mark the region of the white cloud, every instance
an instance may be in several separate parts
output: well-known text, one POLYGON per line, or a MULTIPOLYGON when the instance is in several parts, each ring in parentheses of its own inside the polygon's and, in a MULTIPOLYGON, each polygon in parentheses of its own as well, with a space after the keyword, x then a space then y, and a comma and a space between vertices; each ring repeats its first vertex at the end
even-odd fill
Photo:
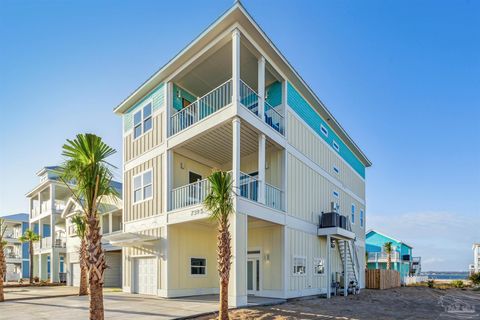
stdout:
POLYGON ((480 241, 480 225, 478 221, 472 221, 471 217, 455 213, 445 212, 411 212, 399 214, 390 214, 386 215, 371 213, 367 215, 367 224, 368 228, 376 229, 381 232, 391 236, 414 247, 413 252, 413 256, 422 256, 422 269, 425 271, 431 270, 440 271, 466 271, 469 265, 473 260, 472 244, 476 241, 480 241))

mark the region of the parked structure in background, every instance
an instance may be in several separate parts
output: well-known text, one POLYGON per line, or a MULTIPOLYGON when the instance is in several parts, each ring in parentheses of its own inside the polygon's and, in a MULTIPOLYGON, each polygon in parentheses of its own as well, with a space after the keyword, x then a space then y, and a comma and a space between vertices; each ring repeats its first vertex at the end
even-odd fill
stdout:
MULTIPOLYGON (((65 282, 71 285, 78 285, 79 275, 78 256, 75 252, 79 244, 70 221, 71 215, 80 213, 80 208, 72 196, 70 189, 58 178, 58 166, 43 167, 37 174, 40 178, 40 183, 27 195, 30 205, 30 213, 29 222, 30 226, 40 237, 40 241, 34 243, 34 276, 41 280, 55 282, 65 282)), ((120 198, 110 203, 105 203, 99 209, 101 216, 101 228, 107 235, 122 231, 122 202, 120 198)), ((107 244, 105 239, 105 245, 107 260, 109 267, 107 282, 107 286, 121 287, 121 249, 107 244)), ((121 194, 121 183, 112 182, 117 189, 121 194)))
POLYGON ((480 272, 480 243, 474 243, 472 247, 474 259, 473 268, 473 273, 477 273, 480 272))
POLYGON ((20 213, 1 217, 6 221, 7 229, 5 235, 5 239, 7 243, 5 247, 5 254, 7 271, 6 274, 6 281, 18 281, 22 278, 29 278, 29 253, 28 244, 22 244, 19 239, 28 228, 28 214, 20 213))
POLYGON ((390 236, 381 233, 375 230, 369 230, 366 235, 366 248, 368 255, 368 259, 367 263, 368 269, 386 269, 387 265, 387 255, 384 251, 384 244, 388 242, 392 242, 393 250, 391 254, 392 269, 400 272, 402 283, 406 283, 406 277, 413 275, 419 275, 421 271, 421 257, 412 257, 412 251, 413 247, 390 236))
POLYGON ((230 171, 233 177, 235 214, 231 218, 233 257, 228 302, 233 306, 247 305, 247 295, 284 298, 330 293, 339 286, 354 291, 356 286, 364 284, 365 230, 365 170, 371 163, 328 110, 273 44, 240 3, 236 2, 232 7, 166 65, 119 105, 114 111, 123 118, 124 232, 110 237, 111 243, 124 247, 123 291, 167 297, 175 297, 218 293, 218 276, 216 270, 216 233, 214 225, 203 208, 202 202, 209 190, 207 178, 214 168, 230 171))
MULTIPOLYGON (((120 197, 115 199, 105 199, 99 207, 100 223, 100 227, 102 235, 102 247, 105 251, 106 263, 108 267, 105 271, 104 278, 104 287, 122 288, 122 248, 111 245, 108 241, 108 237, 122 232, 122 201, 120 197)), ((80 282, 80 262, 79 258, 80 240, 77 236, 75 226, 72 222, 72 217, 83 213, 82 208, 73 197, 68 200, 66 207, 62 213, 61 218, 65 220, 67 241, 66 242, 66 271, 65 280, 68 285, 79 286, 80 282)), ((121 195, 121 184, 115 182, 115 186, 121 195)))

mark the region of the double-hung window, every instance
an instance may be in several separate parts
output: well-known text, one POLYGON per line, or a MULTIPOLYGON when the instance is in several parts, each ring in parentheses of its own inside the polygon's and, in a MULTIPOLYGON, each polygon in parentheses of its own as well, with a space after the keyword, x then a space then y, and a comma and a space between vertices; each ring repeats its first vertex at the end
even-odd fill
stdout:
POLYGON ((325 270, 325 268, 324 259, 320 258, 315 258, 314 261, 314 274, 316 275, 320 275, 324 274, 325 270))
POLYGON ((191 258, 190 261, 190 265, 191 275, 206 275, 206 259, 204 258, 191 258))
POLYGON ((134 114, 134 139, 138 138, 138 137, 152 129, 152 105, 150 102, 134 114))
POLYGON ((151 169, 138 175, 134 176, 133 181, 134 179, 134 191, 133 198, 134 196, 133 202, 135 203, 152 198, 153 192, 153 183, 152 185, 153 178, 153 174, 151 169))
POLYGON ((360 226, 363 227, 364 225, 364 210, 362 209, 360 209, 360 226))
POLYGON ((294 257, 293 262, 293 274, 296 275, 302 275, 306 274, 306 258, 304 257, 294 257))
POLYGON ((355 222, 355 209, 356 209, 354 204, 352 204, 351 207, 351 223, 354 224, 355 222))

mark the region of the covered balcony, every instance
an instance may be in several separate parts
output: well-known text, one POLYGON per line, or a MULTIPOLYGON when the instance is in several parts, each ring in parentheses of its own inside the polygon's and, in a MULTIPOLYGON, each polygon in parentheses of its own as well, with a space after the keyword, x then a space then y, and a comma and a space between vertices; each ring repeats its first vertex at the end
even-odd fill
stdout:
MULTIPOLYGON (((232 161, 233 153, 232 147, 233 123, 226 123, 221 126, 190 139, 173 151, 172 172, 172 189, 170 195, 170 210, 177 210, 202 204, 210 189, 208 177, 214 169, 229 171, 234 176, 232 161)), ((246 123, 242 123, 242 130, 239 138, 240 146, 240 157, 239 180, 234 190, 237 196, 279 211, 284 211, 283 174, 284 150, 246 123)))
POLYGON ((39 192, 34 196, 30 198, 31 216, 32 219, 36 218, 44 214, 52 213, 60 213, 64 209, 66 205, 66 201, 70 195, 70 191, 66 187, 55 185, 50 185, 39 192))
POLYGON ((169 136, 173 136, 186 129, 233 105, 235 97, 241 106, 251 112, 278 133, 284 135, 284 96, 283 87, 284 81, 274 69, 249 42, 238 34, 238 37, 227 37, 208 50, 191 64, 174 76, 167 85, 167 102, 169 118, 169 136))

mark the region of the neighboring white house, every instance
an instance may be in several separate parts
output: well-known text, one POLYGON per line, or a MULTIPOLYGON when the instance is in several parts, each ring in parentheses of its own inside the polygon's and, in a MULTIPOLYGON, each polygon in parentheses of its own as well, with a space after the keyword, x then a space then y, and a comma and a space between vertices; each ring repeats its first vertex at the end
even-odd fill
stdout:
POLYGON ((233 178, 235 214, 230 217, 233 257, 228 302, 233 306, 246 305, 248 296, 287 298, 333 293, 339 287, 363 286, 365 261, 365 171, 371 164, 365 155, 239 2, 233 6, 184 49, 122 102, 114 111, 123 118, 123 210, 124 232, 108 237, 111 243, 123 247, 123 291, 171 298, 185 296, 218 293, 218 276, 216 268, 216 228, 201 203, 210 189, 208 178, 214 168, 230 171, 233 178))
MULTIPOLYGON (((34 275, 41 280, 48 280, 52 282, 65 282, 70 285, 78 285, 79 281, 78 246, 79 242, 71 222, 71 216, 79 213, 80 209, 72 197, 70 189, 58 179, 57 166, 45 167, 36 174, 40 177, 40 184, 27 194, 30 204, 30 226, 40 237, 40 241, 34 244, 34 275)), ((121 248, 110 245, 106 239, 110 235, 122 232, 122 199, 116 199, 116 201, 102 203, 99 209, 101 230, 104 236, 103 242, 108 266, 106 273, 105 287, 121 287, 122 261, 121 263, 122 252, 121 248)), ((121 194, 121 184, 117 182, 111 183, 121 194)))
POLYGON ((28 278, 29 274, 29 259, 28 244, 22 244, 19 239, 28 227, 28 214, 21 213, 0 217, 5 220, 7 228, 3 238, 6 242, 4 251, 6 260, 6 272, 5 281, 18 281, 22 278, 28 278))
POLYGON ((480 243, 474 243, 472 247, 474 258, 473 268, 473 272, 476 273, 480 272, 480 243))
MULTIPOLYGON (((104 287, 109 287, 122 288, 122 248, 113 246, 107 240, 109 236, 122 232, 122 201, 119 197, 115 199, 107 199, 99 206, 100 225, 102 236, 102 247, 105 251, 106 263, 108 267, 105 272, 104 281, 104 287)), ((66 260, 66 279, 67 285, 79 286, 80 280, 80 273, 79 254, 80 240, 77 236, 75 226, 72 222, 72 217, 82 212, 82 207, 72 198, 69 199, 61 217, 65 220, 67 233, 66 260)))

